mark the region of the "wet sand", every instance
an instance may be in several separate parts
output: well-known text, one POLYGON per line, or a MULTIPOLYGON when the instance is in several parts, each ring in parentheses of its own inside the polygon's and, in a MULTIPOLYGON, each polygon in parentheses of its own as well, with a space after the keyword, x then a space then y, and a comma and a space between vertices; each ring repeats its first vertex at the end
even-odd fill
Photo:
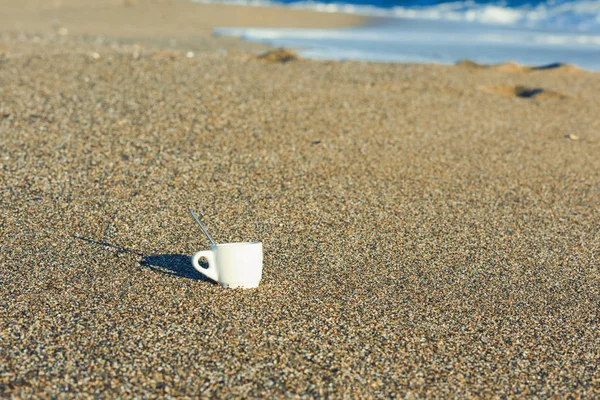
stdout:
POLYGON ((453 66, 308 61, 268 62, 257 58, 254 46, 204 35, 205 45, 192 38, 149 35, 143 44, 128 37, 43 31, 35 26, 2 34, 0 53, 0 395, 8 397, 287 397, 452 397, 598 396, 600 247, 600 75, 568 66, 531 70, 510 64, 486 68, 468 62, 453 66), (257 290, 226 290, 200 276, 190 265, 189 256, 209 245, 187 212, 188 207, 200 211, 211 234, 220 242, 262 240, 266 249, 263 281, 257 290))

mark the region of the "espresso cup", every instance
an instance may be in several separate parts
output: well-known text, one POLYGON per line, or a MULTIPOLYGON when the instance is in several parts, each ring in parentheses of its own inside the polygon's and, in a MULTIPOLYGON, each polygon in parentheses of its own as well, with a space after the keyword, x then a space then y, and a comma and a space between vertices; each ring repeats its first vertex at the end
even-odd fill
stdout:
POLYGON ((261 242, 240 242, 238 243, 232 243, 218 244, 210 247, 210 250, 200 251, 195 254, 192 259, 192 263, 195 269, 209 278, 219 283, 222 287, 233 288, 257 288, 262 277, 263 257, 263 250, 261 242), (208 261, 208 268, 204 268, 199 265, 199 260, 203 258, 208 261))

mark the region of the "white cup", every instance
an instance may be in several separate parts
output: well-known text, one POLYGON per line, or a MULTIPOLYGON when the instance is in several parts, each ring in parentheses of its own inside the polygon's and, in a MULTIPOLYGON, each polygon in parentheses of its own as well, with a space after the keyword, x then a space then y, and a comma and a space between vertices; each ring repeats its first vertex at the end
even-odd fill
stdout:
POLYGON ((225 287, 232 288, 257 288, 262 277, 263 257, 263 250, 261 242, 241 242, 239 243, 231 243, 219 244, 210 247, 210 250, 200 251, 195 254, 192 259, 192 263, 196 270, 225 287), (201 258, 205 258, 208 262, 208 268, 202 268, 198 263, 201 258))

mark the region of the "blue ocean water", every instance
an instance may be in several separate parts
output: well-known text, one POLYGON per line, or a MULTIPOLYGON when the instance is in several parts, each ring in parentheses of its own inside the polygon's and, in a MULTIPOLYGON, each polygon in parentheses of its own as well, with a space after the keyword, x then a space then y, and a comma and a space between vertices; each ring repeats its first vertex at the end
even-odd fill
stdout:
POLYGON ((266 42, 273 45, 295 48, 304 56, 323 59, 345 59, 381 61, 454 63, 465 58, 478 62, 493 63, 513 61, 528 65, 537 65, 555 63, 572 63, 591 70, 600 70, 600 0, 509 0, 501 1, 479 0, 457 1, 421 0, 346 0, 342 2, 327 0, 318 1, 290 0, 226 0, 217 2, 258 6, 277 6, 308 9, 324 12, 343 12, 377 17, 367 26, 345 29, 298 29, 218 28, 214 34, 241 36, 247 40, 266 42))

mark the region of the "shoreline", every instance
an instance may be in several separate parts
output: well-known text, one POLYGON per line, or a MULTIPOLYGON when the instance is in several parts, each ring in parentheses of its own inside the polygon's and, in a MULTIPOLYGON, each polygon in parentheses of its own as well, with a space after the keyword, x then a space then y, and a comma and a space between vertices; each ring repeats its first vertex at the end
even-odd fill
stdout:
MULTIPOLYGON (((332 29, 350 27, 367 27, 375 29, 381 22, 385 26, 389 26, 389 19, 351 14, 322 12, 278 6, 271 7, 263 6, 258 7, 227 4, 197 3, 181 0, 84 0, 54 0, 50 2, 35 0, 9 0, 0 6, 0 24, 6 37, 13 37, 24 34, 49 38, 61 37, 60 42, 76 42, 91 45, 112 43, 111 46, 139 46, 147 51, 158 50, 170 50, 196 53, 237 51, 253 53, 263 52, 274 47, 295 47, 259 38, 248 40, 228 32, 243 32, 245 28, 262 30, 271 28, 332 29)), ((443 65, 452 65, 460 61, 478 62, 468 55, 449 60, 413 59, 409 56, 393 55, 387 59, 370 56, 362 60, 368 62, 399 63, 439 63, 443 65)), ((307 49, 299 52, 315 60, 346 60, 342 52, 329 58, 324 52, 314 49, 308 44, 294 46, 307 49)), ((490 64, 480 64, 484 66, 497 67, 513 61, 508 55, 490 64)), ((521 62, 521 66, 540 66, 558 62, 554 60, 549 62, 521 62)), ((580 68, 591 69, 577 64, 580 68)))

